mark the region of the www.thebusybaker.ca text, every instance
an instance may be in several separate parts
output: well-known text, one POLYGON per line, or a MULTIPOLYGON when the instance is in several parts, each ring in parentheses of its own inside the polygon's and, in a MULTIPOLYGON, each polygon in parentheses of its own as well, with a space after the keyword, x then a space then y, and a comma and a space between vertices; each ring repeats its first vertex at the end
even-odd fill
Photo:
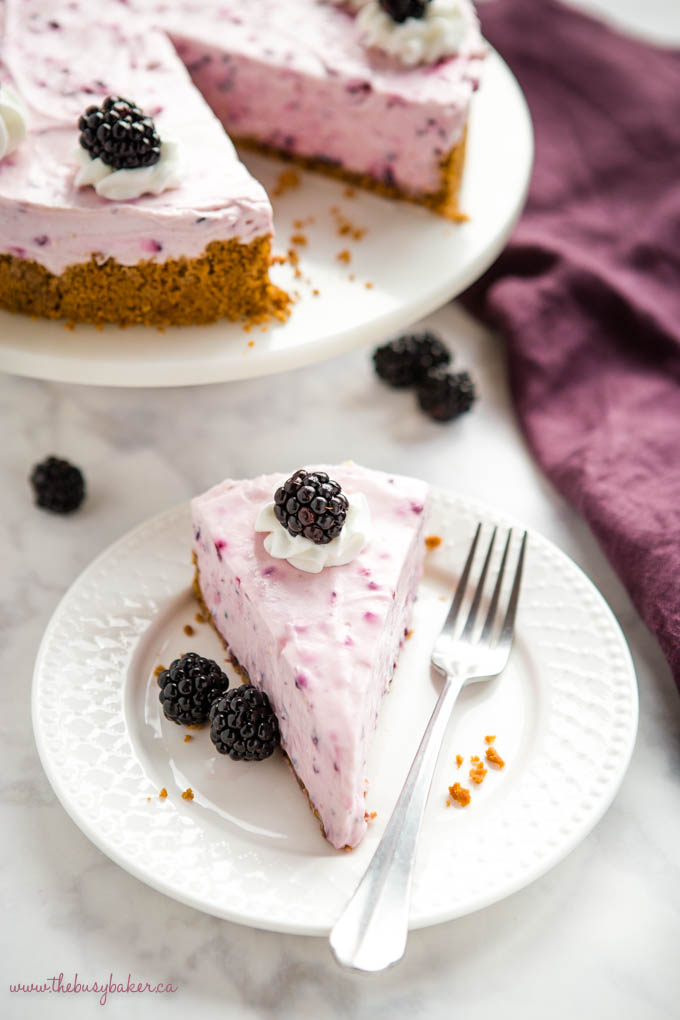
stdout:
POLYGON ((127 983, 115 981, 112 972, 105 982, 84 982, 80 980, 76 971, 72 981, 65 982, 63 972, 40 983, 10 983, 9 987, 10 993, 28 993, 49 994, 53 993, 74 994, 95 994, 99 996, 99 1004, 105 1006, 109 994, 133 994, 146 993, 161 994, 174 993, 178 991, 178 987, 169 982, 152 985, 148 982, 141 982, 133 981, 131 974, 127 974, 127 983))

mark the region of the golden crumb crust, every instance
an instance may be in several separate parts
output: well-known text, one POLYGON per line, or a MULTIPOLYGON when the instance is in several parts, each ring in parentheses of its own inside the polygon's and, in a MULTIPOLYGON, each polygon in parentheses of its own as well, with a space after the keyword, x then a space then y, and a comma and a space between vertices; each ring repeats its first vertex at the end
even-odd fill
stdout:
POLYGON ((115 323, 124 326, 139 324, 154 326, 205 324, 224 318, 235 320, 270 314, 280 319, 288 314, 289 296, 269 282, 271 238, 267 235, 244 245, 235 239, 210 242, 200 257, 169 259, 163 262, 144 260, 133 266, 125 266, 110 258, 102 263, 93 257, 87 262, 72 265, 56 276, 37 262, 0 254, 0 306, 8 310, 47 318, 96 324, 115 323))
POLYGON ((269 155, 273 155, 307 169, 331 176, 389 198, 406 201, 425 206, 440 215, 458 222, 468 219, 459 207, 459 197, 465 160, 467 128, 465 128, 460 141, 441 161, 440 187, 435 192, 409 193, 397 185, 378 180, 368 175, 354 172, 322 159, 297 155, 247 137, 232 138, 237 145, 269 155))

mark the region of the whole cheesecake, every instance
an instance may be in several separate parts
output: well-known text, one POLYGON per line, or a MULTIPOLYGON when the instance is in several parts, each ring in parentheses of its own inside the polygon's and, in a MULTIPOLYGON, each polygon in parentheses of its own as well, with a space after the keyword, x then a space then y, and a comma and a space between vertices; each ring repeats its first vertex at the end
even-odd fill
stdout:
POLYGON ((0 0, 0 307, 44 316, 99 323, 167 325, 286 314, 288 297, 271 285, 268 275, 273 224, 270 200, 240 161, 228 136, 391 196, 417 202, 453 219, 461 217, 458 202, 470 99, 477 84, 484 47, 470 0, 437 0, 409 5, 414 15, 400 21, 375 0, 340 4, 311 0, 204 0, 201 5, 185 0, 101 0, 94 6, 70 0, 0 0), (79 119, 111 98, 124 97, 153 122, 164 149, 176 155, 177 169, 134 194, 127 184, 103 186, 82 171, 90 156, 78 147, 79 119), (21 106, 25 136, 10 143, 14 99, 21 106))
POLYGON ((288 532, 271 511, 296 491, 294 484, 281 495, 287 475, 277 474, 246 480, 226 480, 192 501, 195 591, 204 610, 249 681, 266 692, 279 722, 282 747, 330 843, 338 849, 357 846, 365 832, 366 761, 383 697, 389 686, 410 621, 422 571, 428 486, 421 481, 348 464, 319 469, 339 485, 351 508, 340 536, 320 545, 288 532))

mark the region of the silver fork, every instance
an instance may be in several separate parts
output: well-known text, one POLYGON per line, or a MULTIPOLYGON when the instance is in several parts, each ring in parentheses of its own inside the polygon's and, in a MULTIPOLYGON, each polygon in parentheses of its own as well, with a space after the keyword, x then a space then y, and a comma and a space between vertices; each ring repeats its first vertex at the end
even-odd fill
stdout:
POLYGON ((408 931, 408 910, 418 835, 442 742, 454 704, 460 692, 466 685, 496 676, 505 668, 511 649, 527 539, 524 532, 507 606, 497 639, 494 635, 503 578, 513 531, 508 534, 486 618, 479 637, 475 637, 475 627, 496 536, 494 529, 465 624, 459 636, 455 637, 457 620, 467 587, 482 527, 479 523, 445 623, 432 651, 431 664, 444 678, 443 686, 406 780, 378 847, 356 890, 330 934, 330 944, 336 960, 344 966, 367 972, 379 971, 399 961, 404 954, 408 931))

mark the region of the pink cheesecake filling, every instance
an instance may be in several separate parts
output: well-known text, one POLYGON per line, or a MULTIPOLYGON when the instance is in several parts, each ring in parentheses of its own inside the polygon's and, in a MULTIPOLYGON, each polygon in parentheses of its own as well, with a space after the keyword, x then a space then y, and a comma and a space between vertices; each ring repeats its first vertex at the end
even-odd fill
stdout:
POLYGON ((404 69, 364 50, 351 17, 344 9, 312 0, 252 0, 246 6, 234 0, 201 4, 201 10, 186 2, 175 3, 170 11, 150 0, 136 0, 166 26, 195 83, 232 135, 249 138, 299 156, 322 160, 352 172, 368 176, 416 195, 439 190, 442 161, 462 138, 485 47, 473 20, 459 54, 432 66, 404 69))
POLYGON ((388 688, 409 621, 422 572, 428 487, 422 481, 371 471, 352 464, 325 468, 347 494, 362 492, 369 503, 374 537, 354 561, 346 566, 328 568, 315 575, 298 571, 285 561, 272 559, 263 547, 264 536, 254 531, 256 517, 286 476, 279 474, 243 481, 227 480, 192 501, 194 544, 202 594, 215 626, 255 685, 267 691, 280 723, 282 744, 320 819, 328 841, 336 848, 357 846, 365 831, 365 763, 383 695, 388 688))
POLYGON ((0 165, 0 252, 36 261, 54 273, 61 273, 67 266, 89 260, 92 254, 103 260, 110 257, 127 266, 142 260, 200 256, 211 241, 237 239, 244 244, 273 232, 271 206, 262 186, 249 175, 221 126, 192 83, 166 35, 149 28, 121 4, 99 3, 94 17, 91 5, 30 0, 0 0, 0 82, 12 83, 29 107, 30 130, 28 139, 0 165), (88 105, 98 104, 109 94, 119 94, 136 102, 155 120, 161 138, 177 140, 184 165, 182 186, 156 196, 146 195, 134 200, 112 202, 98 196, 92 187, 75 188, 76 165, 71 154, 77 143, 77 119, 88 105))

